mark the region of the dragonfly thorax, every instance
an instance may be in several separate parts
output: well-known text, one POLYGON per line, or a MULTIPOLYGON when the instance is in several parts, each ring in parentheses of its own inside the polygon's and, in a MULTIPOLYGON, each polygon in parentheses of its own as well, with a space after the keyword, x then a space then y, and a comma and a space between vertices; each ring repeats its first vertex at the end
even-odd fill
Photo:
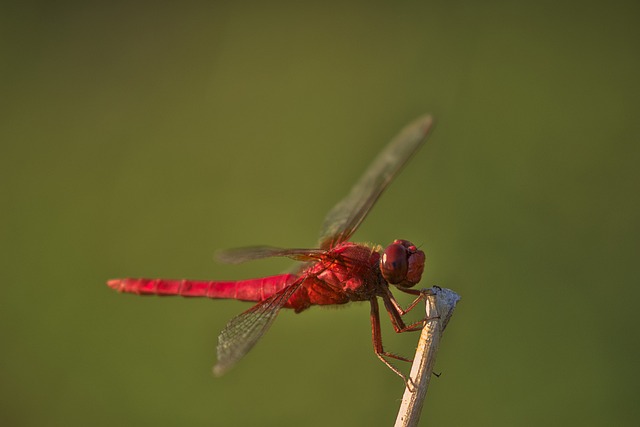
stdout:
POLYGON ((380 259, 380 271, 387 282, 394 285, 402 287, 414 287, 420 280, 424 269, 425 255, 423 251, 419 250, 410 242, 406 240, 396 240, 385 248, 380 259))

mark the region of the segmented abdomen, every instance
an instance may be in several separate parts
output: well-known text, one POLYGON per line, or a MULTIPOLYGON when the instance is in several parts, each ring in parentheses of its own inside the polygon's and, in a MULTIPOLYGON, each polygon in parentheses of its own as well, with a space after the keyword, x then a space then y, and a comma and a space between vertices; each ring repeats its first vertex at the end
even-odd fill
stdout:
POLYGON ((299 277, 290 273, 262 278, 234 281, 207 281, 160 279, 130 278, 109 280, 108 285, 119 292, 132 293, 140 295, 149 295, 168 296, 179 295, 185 297, 204 297, 218 299, 235 299, 245 301, 261 301, 290 285, 299 277))

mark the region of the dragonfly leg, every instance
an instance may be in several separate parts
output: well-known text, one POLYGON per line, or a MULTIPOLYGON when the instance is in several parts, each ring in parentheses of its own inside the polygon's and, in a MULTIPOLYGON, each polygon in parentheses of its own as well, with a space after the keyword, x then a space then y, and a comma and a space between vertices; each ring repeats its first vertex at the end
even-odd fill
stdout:
POLYGON ((380 324, 378 300, 375 297, 370 300, 371 308, 370 316, 372 328, 372 336, 374 351, 377 357, 396 374, 401 377, 409 389, 412 389, 412 383, 410 378, 408 378, 389 362, 386 358, 393 358, 404 361, 411 362, 413 360, 387 352, 383 349, 380 324))
MULTIPOLYGON (((426 321, 439 317, 426 317, 416 322, 406 325, 403 321, 402 316, 412 310, 418 303, 426 298, 428 292, 415 291, 407 292, 418 296, 406 309, 402 309, 388 289, 386 295, 382 296, 386 309, 390 316, 392 325, 397 333, 421 330, 424 326, 426 321)), ((415 387, 411 378, 406 377, 384 357, 410 362, 414 360, 407 358, 383 350, 380 328, 379 317, 378 301, 374 298, 369 301, 371 301, 371 318, 374 346, 374 350, 378 358, 390 368, 394 372, 401 377, 410 391, 414 391, 415 387)))
POLYGON ((385 307, 390 317, 394 330, 398 333, 421 330, 424 326, 424 322, 428 319, 424 318, 408 325, 406 325, 402 317, 408 313, 417 306, 417 304, 425 299, 424 293, 414 290, 404 290, 404 291, 411 294, 419 296, 404 310, 395 299, 393 295, 387 287, 385 290, 385 294, 381 296, 385 305, 385 307))
POLYGON ((418 295, 409 305, 406 309, 403 309, 395 299, 389 288, 385 288, 385 292, 391 302, 400 315, 404 316, 414 308, 415 308, 420 301, 424 301, 429 291, 424 291, 412 289, 408 289, 398 288, 402 292, 412 295, 418 295))

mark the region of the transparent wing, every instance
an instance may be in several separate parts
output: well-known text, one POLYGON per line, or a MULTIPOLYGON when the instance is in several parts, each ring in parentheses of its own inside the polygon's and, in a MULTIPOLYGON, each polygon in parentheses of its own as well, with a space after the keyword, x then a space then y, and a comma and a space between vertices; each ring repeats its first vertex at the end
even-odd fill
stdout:
POLYGON ((320 233, 320 247, 324 249, 330 248, 341 242, 348 240, 358 227, 381 194, 405 164, 424 142, 433 124, 433 119, 429 114, 419 118, 408 125, 386 146, 369 167, 347 196, 338 203, 326 216, 320 233))
POLYGON ((245 356, 269 328, 277 316, 280 310, 299 287, 306 277, 301 277, 290 286, 277 293, 234 318, 227 324, 218 337, 217 354, 218 360, 212 371, 217 376, 222 375, 238 362, 241 358, 245 356))
POLYGON ((261 259, 271 257, 287 257, 299 261, 311 261, 320 259, 326 251, 319 249, 288 249, 269 246, 253 246, 248 247, 229 249, 216 252, 215 259, 220 262, 232 264, 237 264, 252 260, 261 259))

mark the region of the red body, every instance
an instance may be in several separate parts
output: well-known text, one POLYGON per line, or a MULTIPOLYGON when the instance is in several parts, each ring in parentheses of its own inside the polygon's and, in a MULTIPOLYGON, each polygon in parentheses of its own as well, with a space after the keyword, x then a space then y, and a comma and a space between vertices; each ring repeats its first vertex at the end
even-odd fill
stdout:
POLYGON ((299 278, 303 278, 302 282, 283 307, 300 312, 313 305, 325 305, 344 304, 351 301, 365 301, 383 294, 381 286, 387 286, 379 267, 380 254, 377 250, 366 245, 347 242, 339 245, 325 252, 320 260, 306 268, 299 274, 284 274, 261 278, 236 281, 205 281, 154 279, 115 279, 108 282, 109 286, 121 292, 132 293, 140 295, 154 295, 165 296, 178 295, 186 297, 204 297, 216 299, 232 299, 257 302, 265 300, 295 283, 299 278))

